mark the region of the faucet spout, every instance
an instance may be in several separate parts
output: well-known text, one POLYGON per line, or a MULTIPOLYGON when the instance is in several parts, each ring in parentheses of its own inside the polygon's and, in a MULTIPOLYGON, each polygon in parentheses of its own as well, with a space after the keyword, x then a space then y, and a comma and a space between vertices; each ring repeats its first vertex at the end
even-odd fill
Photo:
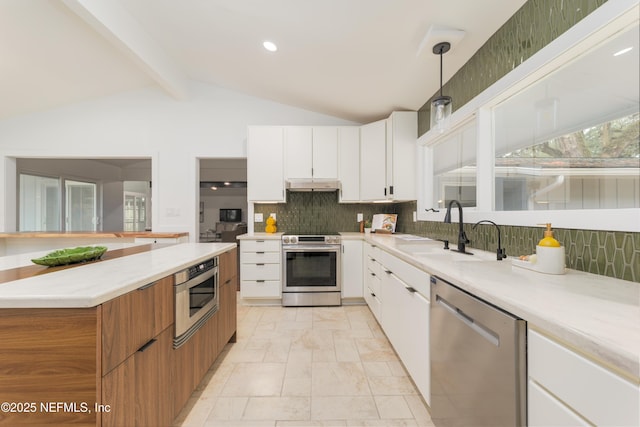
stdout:
POLYGON ((496 251, 496 259, 499 261, 507 257, 505 250, 501 246, 501 236, 500 227, 494 222, 490 220, 481 220, 474 224, 472 228, 474 229, 476 228, 478 224, 485 223, 489 223, 495 226, 497 233, 498 243, 498 247, 496 251))
POLYGON ((463 211, 462 206, 460 202, 456 200, 451 200, 448 205, 444 220, 445 223, 451 223, 451 209, 454 203, 457 205, 459 213, 459 224, 458 243, 457 250, 458 252, 473 255, 473 254, 466 251, 466 244, 470 243, 464 231, 463 226, 463 211))

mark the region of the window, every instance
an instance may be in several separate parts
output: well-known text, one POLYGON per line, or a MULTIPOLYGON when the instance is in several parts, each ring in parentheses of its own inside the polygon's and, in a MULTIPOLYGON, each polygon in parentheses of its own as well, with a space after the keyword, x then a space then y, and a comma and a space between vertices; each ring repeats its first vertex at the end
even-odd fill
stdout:
POLYGON ((26 174, 20 174, 19 207, 19 231, 96 231, 97 213, 96 183, 92 183, 26 174), (65 190, 63 195, 61 190, 63 186, 65 190))
POLYGON ((45 177, 25 174, 20 174, 19 183, 19 217, 20 231, 58 231, 61 229, 60 212, 61 200, 60 181, 58 178, 45 177))
POLYGON ((495 168, 496 210, 548 210, 640 208, 640 173, 639 114, 630 115, 509 152, 496 151, 495 168))

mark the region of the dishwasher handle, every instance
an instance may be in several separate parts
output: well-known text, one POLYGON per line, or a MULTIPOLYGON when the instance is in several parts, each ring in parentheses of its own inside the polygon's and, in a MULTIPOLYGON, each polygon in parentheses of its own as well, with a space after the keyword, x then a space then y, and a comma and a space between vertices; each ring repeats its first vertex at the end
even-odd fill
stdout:
POLYGON ((499 335, 494 331, 478 322, 459 308, 453 305, 439 295, 436 295, 436 303, 442 306, 446 310, 469 327, 471 329, 496 347, 498 347, 500 343, 499 335))

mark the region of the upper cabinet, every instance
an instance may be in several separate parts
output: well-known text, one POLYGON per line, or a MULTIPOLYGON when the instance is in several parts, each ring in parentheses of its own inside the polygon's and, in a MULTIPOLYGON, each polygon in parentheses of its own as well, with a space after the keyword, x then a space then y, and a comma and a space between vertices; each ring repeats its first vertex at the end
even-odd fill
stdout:
POLYGON ((417 112, 394 112, 389 118, 365 125, 361 127, 360 175, 361 181, 360 197, 362 201, 399 200, 416 200, 416 151, 417 129, 417 112))
POLYGON ((338 175, 338 128, 332 126, 320 127, 298 126, 288 126, 284 128, 285 134, 285 179, 311 178, 320 179, 336 179, 338 175))
POLYGON ((367 201, 383 200, 386 199, 386 119, 361 126, 360 165, 360 200, 367 201))
POLYGON ((247 193, 249 202, 286 202, 285 184, 287 180, 306 179, 325 179, 338 180, 340 184, 339 201, 346 203, 392 200, 401 201, 416 199, 416 164, 417 112, 394 112, 389 118, 361 126, 250 126, 248 130, 247 149, 247 193))
POLYGON ((344 126, 338 128, 338 176, 341 186, 339 198, 340 202, 360 202, 360 127, 354 126, 344 126))
POLYGON ((250 202, 285 202, 284 173, 284 126, 252 126, 248 128, 247 149, 247 197, 250 202))

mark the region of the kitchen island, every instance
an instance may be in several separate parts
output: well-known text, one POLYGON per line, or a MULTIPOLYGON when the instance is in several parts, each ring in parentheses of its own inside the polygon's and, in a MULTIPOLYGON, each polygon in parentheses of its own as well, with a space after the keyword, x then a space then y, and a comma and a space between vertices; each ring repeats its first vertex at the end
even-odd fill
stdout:
MULTIPOLYGON (((57 425, 170 425, 225 344, 235 336, 236 245, 232 243, 186 244, 161 247, 127 256, 90 263, 0 284, 0 402, 7 402, 0 413, 0 425, 46 424, 57 425), (194 335, 180 347, 174 349, 174 273, 215 256, 219 256, 219 310, 204 322, 194 335)), ((15 257, 3 263, 3 268, 21 266, 27 257, 15 257)))

